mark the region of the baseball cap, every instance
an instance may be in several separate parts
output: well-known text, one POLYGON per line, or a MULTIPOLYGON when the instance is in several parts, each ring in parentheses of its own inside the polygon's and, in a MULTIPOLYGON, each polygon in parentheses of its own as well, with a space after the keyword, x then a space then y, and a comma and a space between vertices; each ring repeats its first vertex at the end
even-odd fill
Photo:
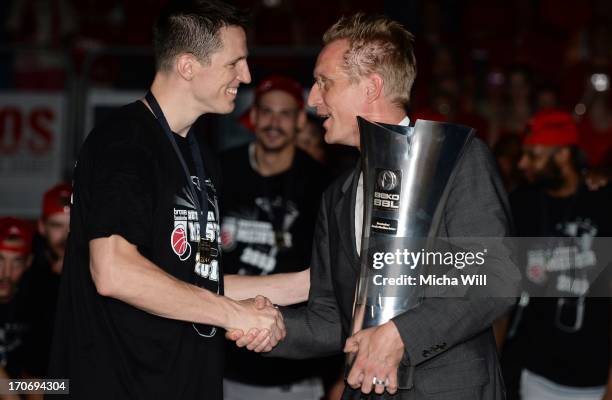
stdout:
POLYGON ((12 217, 2 217, 0 220, 0 250, 14 251, 23 254, 27 254, 31 252, 32 248, 32 243, 34 232, 34 227, 28 222, 24 220, 12 217), (19 245, 10 244, 5 242, 9 239, 16 240, 21 240, 23 243, 19 245))
POLYGON ((556 110, 547 110, 536 113, 528 122, 527 134, 524 140, 524 144, 531 145, 560 146, 570 146, 578 144, 578 132, 576 124, 571 114, 564 111, 556 110))
POLYGON ((61 183, 46 191, 43 197, 42 210, 42 216, 44 220, 51 215, 57 213, 66 213, 70 211, 72 188, 70 184, 61 183))
MULTIPOLYGON (((289 77, 281 75, 271 75, 260 81, 255 90, 254 103, 257 103, 263 95, 271 91, 277 90, 285 92, 292 96, 296 101, 301 110, 304 106, 303 89, 299 82, 289 77)), ((248 129, 252 131, 255 128, 250 120, 250 108, 240 117, 240 122, 248 129)))

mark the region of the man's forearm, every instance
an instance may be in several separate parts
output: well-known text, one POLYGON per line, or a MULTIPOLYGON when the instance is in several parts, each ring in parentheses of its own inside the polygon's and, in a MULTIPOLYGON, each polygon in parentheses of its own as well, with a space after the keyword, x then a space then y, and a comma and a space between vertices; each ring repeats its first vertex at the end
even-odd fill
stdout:
POLYGON ((206 324, 223 327, 229 327, 230 322, 238 313, 238 307, 235 302, 206 290, 179 280, 167 273, 140 254, 134 246, 119 236, 91 240, 90 247, 92 263, 104 263, 109 270, 105 274, 99 273, 100 269, 92 265, 91 269, 93 278, 99 293, 122 301, 152 314, 167 318, 206 324))
POLYGON ((307 300, 310 286, 310 280, 309 269, 299 272, 275 274, 271 275, 261 276, 229 275, 225 276, 225 295, 235 300, 241 300, 255 297, 257 295, 262 295, 270 299, 274 304, 283 305, 290 305, 300 303, 307 300))

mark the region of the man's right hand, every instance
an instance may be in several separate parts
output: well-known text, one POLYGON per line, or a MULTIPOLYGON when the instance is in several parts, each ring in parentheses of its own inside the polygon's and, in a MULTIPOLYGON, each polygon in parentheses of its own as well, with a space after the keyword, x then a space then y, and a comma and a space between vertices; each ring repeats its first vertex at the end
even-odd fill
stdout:
POLYGON ((226 337, 231 340, 235 341, 238 347, 247 347, 247 349, 257 352, 268 352, 277 345, 280 340, 284 339, 286 333, 283 319, 281 314, 277 308, 266 298, 262 296, 258 296, 253 299, 244 300, 237 302, 238 308, 238 312, 234 320, 229 322, 226 337))

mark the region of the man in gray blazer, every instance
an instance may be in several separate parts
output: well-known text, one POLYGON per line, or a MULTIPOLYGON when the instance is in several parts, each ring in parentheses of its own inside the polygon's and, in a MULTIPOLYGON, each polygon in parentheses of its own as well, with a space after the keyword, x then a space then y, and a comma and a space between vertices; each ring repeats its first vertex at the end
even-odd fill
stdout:
MULTIPOLYGON (((287 338, 272 351, 271 356, 303 358, 327 355, 341 351, 357 353, 356 358, 348 376, 344 399, 374 398, 474 400, 505 398, 491 323, 514 303, 513 297, 425 298, 419 306, 396 317, 381 326, 362 330, 349 338, 356 284, 359 276, 359 247, 363 205, 360 170, 356 168, 334 182, 324 194, 315 232, 311 271, 311 283, 308 305, 302 308, 282 310, 287 330, 287 338), (398 368, 412 369, 412 388, 398 391, 398 368)), ((341 19, 324 34, 324 49, 319 54, 314 73, 315 80, 308 101, 325 118, 325 142, 360 147, 356 116, 387 124, 409 124, 405 109, 416 73, 411 34, 397 23, 385 17, 358 14, 341 19)), ((440 237, 503 237, 509 235, 510 218, 504 190, 493 160, 485 145, 474 138, 458 164, 459 171, 452 183, 442 222, 440 237)), ((487 264, 489 284, 497 288, 513 288, 519 279, 509 259, 509 251, 500 246, 487 264)), ((240 345, 257 346, 257 336, 253 333, 228 332, 228 336, 240 345)))

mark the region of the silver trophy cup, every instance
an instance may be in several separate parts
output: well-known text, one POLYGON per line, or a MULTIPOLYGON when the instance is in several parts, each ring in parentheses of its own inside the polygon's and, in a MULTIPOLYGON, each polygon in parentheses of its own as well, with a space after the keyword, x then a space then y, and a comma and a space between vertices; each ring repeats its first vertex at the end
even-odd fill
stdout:
MULTIPOLYGON (((363 199, 363 223, 360 258, 361 270, 355 297, 351 335, 363 329, 381 325, 398 315, 418 306, 423 299, 424 289, 422 285, 383 284, 385 278, 394 279, 400 277, 406 282, 411 279, 418 279, 419 268, 412 269, 402 265, 384 265, 380 255, 401 251, 416 252, 423 251, 435 239, 451 181, 458 162, 474 133, 473 128, 452 124, 417 119, 415 127, 376 123, 357 117, 361 140, 361 165, 364 186, 363 199)), ((412 388, 412 367, 401 365, 398 374, 399 389, 412 388)), ((346 365, 350 368, 355 355, 349 354, 346 365)))

